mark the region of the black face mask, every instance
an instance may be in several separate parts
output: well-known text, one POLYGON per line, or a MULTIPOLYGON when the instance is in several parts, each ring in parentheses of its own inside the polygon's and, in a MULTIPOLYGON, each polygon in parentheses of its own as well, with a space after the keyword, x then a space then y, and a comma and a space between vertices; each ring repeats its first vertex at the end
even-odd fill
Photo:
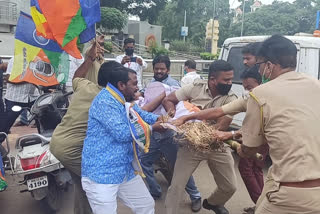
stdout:
POLYGON ((218 89, 219 94, 223 95, 227 95, 229 92, 232 86, 232 84, 226 84, 218 83, 218 85, 216 87, 217 91, 218 89))
POLYGON ((134 51, 134 49, 132 48, 129 48, 125 49, 125 52, 127 56, 132 56, 134 51))
POLYGON ((154 74, 154 79, 157 81, 161 82, 168 77, 168 74, 165 75, 160 78, 159 78, 155 75, 154 74))

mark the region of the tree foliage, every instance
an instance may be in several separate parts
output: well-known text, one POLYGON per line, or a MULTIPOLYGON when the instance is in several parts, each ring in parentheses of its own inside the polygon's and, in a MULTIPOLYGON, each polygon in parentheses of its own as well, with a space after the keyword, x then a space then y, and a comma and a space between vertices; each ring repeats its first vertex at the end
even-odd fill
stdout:
MULTIPOLYGON (((220 24, 219 31, 219 46, 229 37, 240 36, 241 26, 241 22, 233 23, 234 14, 229 5, 229 0, 215 0, 215 11, 213 0, 101 0, 101 6, 115 8, 127 14, 136 15, 143 21, 145 20, 152 24, 157 24, 163 26, 163 39, 172 40, 182 40, 180 32, 184 22, 184 12, 186 9, 187 15, 186 25, 189 27, 189 34, 186 40, 196 46, 204 47, 205 43, 206 22, 214 16, 218 19, 220 24)), ((297 0, 292 3, 284 2, 275 0, 272 5, 265 5, 253 12, 250 7, 255 0, 247 0, 245 7, 244 35, 269 35, 277 33, 288 35, 292 35, 298 32, 303 32, 310 33, 314 31, 316 16, 316 11, 320 9, 320 0, 297 0)), ((103 19, 105 24, 110 26, 108 28, 116 29, 120 28, 121 19, 116 19, 116 13, 112 11, 113 16, 106 22, 104 17, 103 19), (117 20, 115 22, 109 20, 117 20)), ((238 0, 238 2, 243 2, 243 0, 238 0)), ((243 5, 240 5, 241 10, 243 5)))
POLYGON ((125 25, 127 21, 127 15, 118 10, 119 9, 106 7, 101 7, 101 19, 100 26, 101 26, 106 29, 111 30, 122 30, 125 25))
POLYGON ((102 7, 110 7, 115 8, 119 10, 128 14, 135 15, 139 17, 141 21, 147 21, 151 24, 157 23, 156 22, 160 11, 163 10, 168 2, 168 0, 124 0, 126 1, 120 0, 101 0, 100 3, 102 7))
MULTIPOLYGON (((262 7, 254 12, 246 14, 244 22, 244 35, 248 36, 251 35, 269 35, 276 34, 293 35, 299 32, 312 33, 314 29, 316 20, 316 13, 317 9, 316 4, 309 0, 297 0, 293 3, 275 1, 272 5, 266 5, 262 7)), ((231 32, 230 36, 240 36, 241 26, 239 23, 234 23, 230 26, 231 32)))
POLYGON ((158 24, 163 26, 163 36, 165 39, 174 40, 181 39, 180 32, 181 28, 184 22, 184 12, 186 9, 187 15, 186 25, 189 27, 189 34, 187 38, 189 40, 195 45, 204 46, 205 40, 206 22, 207 24, 208 20, 214 16, 218 18, 220 22, 220 41, 223 41, 226 37, 228 33, 231 18, 230 10, 229 1, 223 0, 216 0, 215 5, 215 12, 214 9, 214 5, 212 0, 173 0, 167 4, 164 10, 160 12, 158 24))

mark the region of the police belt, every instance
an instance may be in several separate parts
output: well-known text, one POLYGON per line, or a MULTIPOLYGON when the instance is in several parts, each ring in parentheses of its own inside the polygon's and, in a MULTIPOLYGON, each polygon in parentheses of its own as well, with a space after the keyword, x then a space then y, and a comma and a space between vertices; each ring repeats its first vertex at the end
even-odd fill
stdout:
POLYGON ((280 186, 284 186, 300 188, 309 188, 320 187, 320 177, 319 179, 311 180, 307 180, 299 182, 280 182, 280 186))

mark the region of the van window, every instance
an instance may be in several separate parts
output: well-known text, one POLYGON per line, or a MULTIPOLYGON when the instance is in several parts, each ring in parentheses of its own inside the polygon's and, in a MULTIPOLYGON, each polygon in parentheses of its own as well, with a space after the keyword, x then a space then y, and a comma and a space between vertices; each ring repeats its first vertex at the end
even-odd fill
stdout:
POLYGON ((234 77, 233 82, 241 84, 242 82, 240 78, 240 77, 242 73, 246 68, 243 64, 243 57, 241 51, 242 51, 242 47, 231 47, 229 51, 228 58, 227 57, 227 62, 229 62, 234 68, 234 77))

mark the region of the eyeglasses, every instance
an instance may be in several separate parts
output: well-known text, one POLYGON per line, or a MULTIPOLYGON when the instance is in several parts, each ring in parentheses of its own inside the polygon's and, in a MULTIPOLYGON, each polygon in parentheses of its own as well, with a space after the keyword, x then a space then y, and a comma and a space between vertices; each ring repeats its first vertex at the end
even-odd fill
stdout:
POLYGON ((266 61, 261 61, 263 62, 259 62, 255 63, 256 66, 260 66, 262 64, 268 62, 266 61))

